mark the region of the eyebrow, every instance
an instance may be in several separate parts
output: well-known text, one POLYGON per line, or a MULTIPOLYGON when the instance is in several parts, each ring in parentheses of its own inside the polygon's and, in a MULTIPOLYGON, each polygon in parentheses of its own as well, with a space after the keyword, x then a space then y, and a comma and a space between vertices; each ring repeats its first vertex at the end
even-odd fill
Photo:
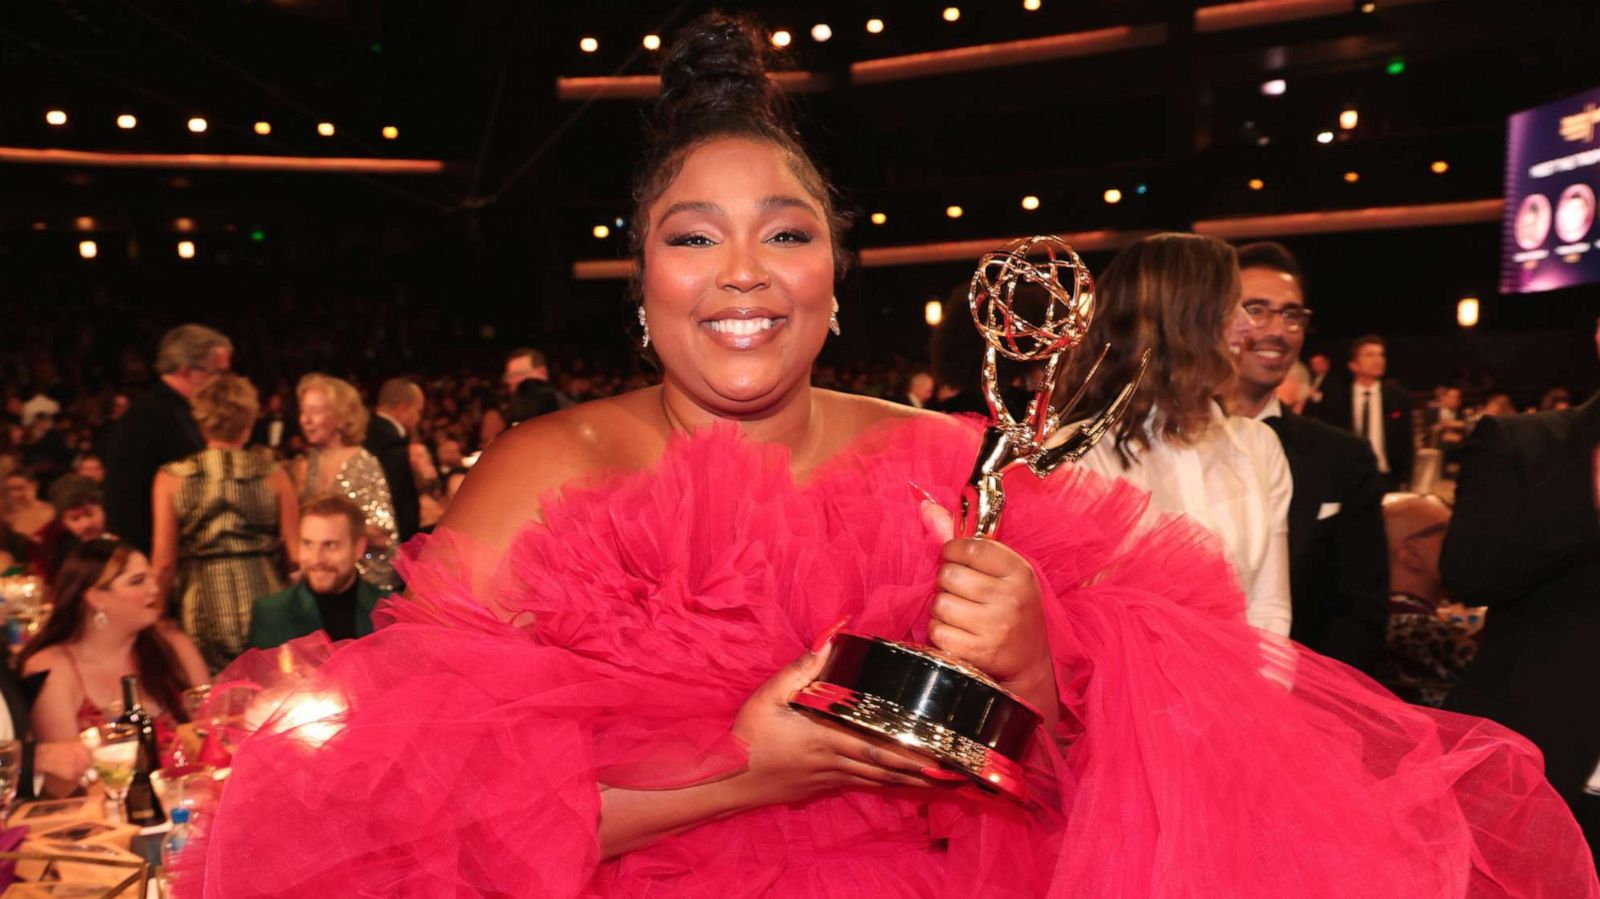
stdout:
MULTIPOLYGON (((658 228, 667 220, 676 214, 688 212, 696 212, 711 215, 725 215, 723 208, 714 202, 706 201, 680 201, 669 206, 656 222, 658 228)), ((764 213, 780 209, 797 208, 805 211, 815 216, 819 216, 813 205, 802 198, 792 195, 771 195, 762 199, 758 205, 759 210, 764 213)))
MULTIPOLYGON (((1241 301, 1241 305, 1253 303, 1265 303, 1271 306, 1272 300, 1266 297, 1256 296, 1247 296, 1241 301)), ((1283 308, 1297 307, 1303 309, 1308 308, 1303 301, 1290 301, 1283 304, 1283 308)))

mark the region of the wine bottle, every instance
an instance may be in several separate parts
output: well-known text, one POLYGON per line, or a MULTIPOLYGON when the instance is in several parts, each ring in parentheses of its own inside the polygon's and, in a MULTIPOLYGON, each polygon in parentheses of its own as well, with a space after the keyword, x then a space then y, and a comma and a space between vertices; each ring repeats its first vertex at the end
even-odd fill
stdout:
POLYGON ((124 801, 125 818, 129 823, 145 827, 161 824, 167 820, 163 807, 152 782, 151 775, 156 768, 155 757, 147 750, 142 739, 139 743, 136 769, 124 801))
POLYGON ((154 720, 143 708, 139 696, 137 676, 131 675, 122 678, 124 710, 117 723, 129 725, 137 730, 139 747, 137 767, 124 803, 127 820, 142 827, 164 823, 166 817, 151 780, 151 774, 160 767, 160 755, 154 720))
POLYGON ((160 755, 154 719, 144 709, 139 697, 138 680, 136 674, 122 677, 123 705, 124 710, 115 723, 130 725, 138 731, 141 746, 148 752, 152 763, 156 768, 160 767, 160 755))

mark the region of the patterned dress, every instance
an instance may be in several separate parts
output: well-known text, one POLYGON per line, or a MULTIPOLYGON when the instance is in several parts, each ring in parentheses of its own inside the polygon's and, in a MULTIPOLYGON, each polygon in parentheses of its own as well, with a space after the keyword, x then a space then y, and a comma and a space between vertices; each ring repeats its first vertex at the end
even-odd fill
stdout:
POLYGON ((342 495, 356 504, 363 512, 367 525, 387 533, 389 546, 381 551, 369 550, 357 564, 361 577, 385 593, 397 591, 401 585, 392 563, 395 551, 400 542, 390 490, 378 459, 365 449, 359 449, 338 470, 326 491, 318 491, 321 450, 312 450, 308 455, 305 482, 302 488, 301 501, 309 500, 324 492, 342 495))
POLYGON ((194 638, 209 668, 215 673, 246 649, 250 611, 255 599, 284 589, 278 562, 281 546, 278 499, 268 481, 276 464, 242 449, 209 449, 162 467, 164 472, 180 480, 174 499, 179 526, 177 589, 184 630, 194 638))

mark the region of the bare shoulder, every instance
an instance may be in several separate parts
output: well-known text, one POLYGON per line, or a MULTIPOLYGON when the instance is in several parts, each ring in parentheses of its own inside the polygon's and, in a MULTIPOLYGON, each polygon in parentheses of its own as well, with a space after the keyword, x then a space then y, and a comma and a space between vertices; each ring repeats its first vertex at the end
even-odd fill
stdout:
POLYGON ((666 440, 651 419, 653 387, 616 397, 590 402, 523 422, 499 435, 466 476, 439 525, 493 547, 505 548, 524 525, 541 517, 539 499, 555 489, 608 472, 641 469, 658 458, 666 440))
POLYGON ((69 662, 64 649, 59 645, 54 645, 41 650, 29 658, 23 668, 22 673, 26 675, 49 670, 65 665, 69 662))

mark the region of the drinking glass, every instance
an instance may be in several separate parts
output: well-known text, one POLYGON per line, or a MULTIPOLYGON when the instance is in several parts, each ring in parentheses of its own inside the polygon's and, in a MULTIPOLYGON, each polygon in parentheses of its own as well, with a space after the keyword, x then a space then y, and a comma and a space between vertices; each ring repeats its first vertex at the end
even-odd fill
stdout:
POLYGON ((98 728, 99 743, 91 749, 94 770, 104 787, 107 798, 115 807, 115 813, 118 820, 125 820, 125 813, 122 806, 135 773, 139 747, 139 732, 134 726, 123 724, 107 724, 98 728))
POLYGON ((0 820, 5 818, 18 792, 22 755, 22 743, 17 740, 2 740, 0 744, 0 820))

